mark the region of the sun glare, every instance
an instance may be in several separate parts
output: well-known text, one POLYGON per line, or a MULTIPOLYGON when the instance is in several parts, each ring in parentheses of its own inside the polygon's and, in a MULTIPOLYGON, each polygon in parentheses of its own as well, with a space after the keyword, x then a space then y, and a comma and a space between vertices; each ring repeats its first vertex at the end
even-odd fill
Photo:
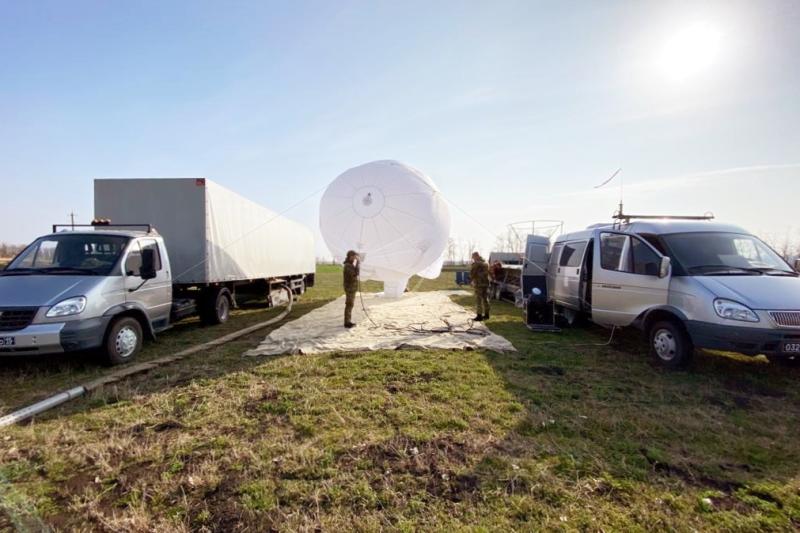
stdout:
POLYGON ((721 32, 716 28, 708 23, 696 22, 681 29, 672 34, 663 45, 659 62, 660 69, 665 77, 671 81, 676 82, 688 81, 702 74, 713 66, 718 55, 721 38, 721 32))

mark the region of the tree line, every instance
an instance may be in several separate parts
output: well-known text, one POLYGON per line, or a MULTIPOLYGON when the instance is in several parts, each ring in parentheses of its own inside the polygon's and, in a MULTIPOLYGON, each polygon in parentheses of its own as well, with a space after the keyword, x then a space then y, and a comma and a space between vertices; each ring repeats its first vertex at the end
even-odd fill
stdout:
POLYGON ((0 258, 4 258, 6 259, 14 257, 21 251, 25 248, 26 245, 13 244, 5 243, 0 243, 0 258))

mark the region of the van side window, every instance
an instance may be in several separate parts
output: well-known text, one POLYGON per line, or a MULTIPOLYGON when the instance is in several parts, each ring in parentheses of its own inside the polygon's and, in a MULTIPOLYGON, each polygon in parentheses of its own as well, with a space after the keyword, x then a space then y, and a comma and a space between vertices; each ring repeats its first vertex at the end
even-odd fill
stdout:
POLYGON ((140 276, 140 270, 142 262, 140 245, 138 241, 133 241, 129 249, 128 255, 125 262, 125 275, 132 276, 140 276))
POLYGON ((157 272, 161 270, 162 266, 158 244, 155 240, 141 240, 141 246, 142 250, 149 249, 154 249, 154 257, 155 269, 157 272))
POLYGON ((603 233, 600 240, 601 264, 603 269, 630 273, 642 275, 657 276, 659 272, 661 258, 642 239, 626 235, 603 233))
POLYGON ((640 239, 636 238, 632 238, 632 244, 631 248, 633 268, 633 273, 652 276, 657 276, 660 268, 660 257, 640 239))
POLYGON ((628 236, 618 234, 602 233, 600 239, 600 245, 601 267, 606 270, 623 271, 627 271, 627 261, 623 262, 624 254, 628 247, 628 236))
POLYGON ((586 242, 576 242, 574 243, 569 243, 564 246, 559 262, 559 266, 576 267, 580 266, 586 246, 586 242))

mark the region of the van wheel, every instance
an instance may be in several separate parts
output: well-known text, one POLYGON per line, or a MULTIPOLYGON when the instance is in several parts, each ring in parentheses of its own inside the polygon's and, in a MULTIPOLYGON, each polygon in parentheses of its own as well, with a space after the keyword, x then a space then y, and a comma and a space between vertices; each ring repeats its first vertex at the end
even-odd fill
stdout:
POLYGON ((104 353, 106 362, 111 365, 123 364, 133 360, 142 348, 143 340, 143 332, 142 327, 138 320, 128 316, 129 317, 122 317, 113 321, 106 336, 104 353))
POLYGON ((221 289, 209 291, 204 300, 201 306, 200 317, 202 322, 208 325, 215 325, 227 322, 230 316, 230 312, 232 300, 230 292, 226 287, 221 289))
POLYGON ((694 348, 690 338, 681 325, 671 321, 662 321, 654 324, 651 328, 649 334, 650 352, 655 359, 665 367, 674 369, 686 367, 692 359, 694 348))

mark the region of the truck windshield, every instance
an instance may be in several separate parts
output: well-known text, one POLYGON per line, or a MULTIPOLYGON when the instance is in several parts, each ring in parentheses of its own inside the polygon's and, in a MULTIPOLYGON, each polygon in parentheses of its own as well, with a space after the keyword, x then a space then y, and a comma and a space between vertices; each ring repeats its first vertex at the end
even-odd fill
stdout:
POLYGON ((128 241, 128 237, 108 235, 76 234, 63 234, 44 237, 37 240, 29 246, 0 274, 5 275, 43 274, 62 275, 76 274, 93 275, 108 275, 118 260, 128 241))
POLYGON ((797 275, 781 257, 759 239, 753 235, 722 232, 701 232, 663 235, 662 238, 669 248, 672 259, 677 261, 689 275, 797 275))

